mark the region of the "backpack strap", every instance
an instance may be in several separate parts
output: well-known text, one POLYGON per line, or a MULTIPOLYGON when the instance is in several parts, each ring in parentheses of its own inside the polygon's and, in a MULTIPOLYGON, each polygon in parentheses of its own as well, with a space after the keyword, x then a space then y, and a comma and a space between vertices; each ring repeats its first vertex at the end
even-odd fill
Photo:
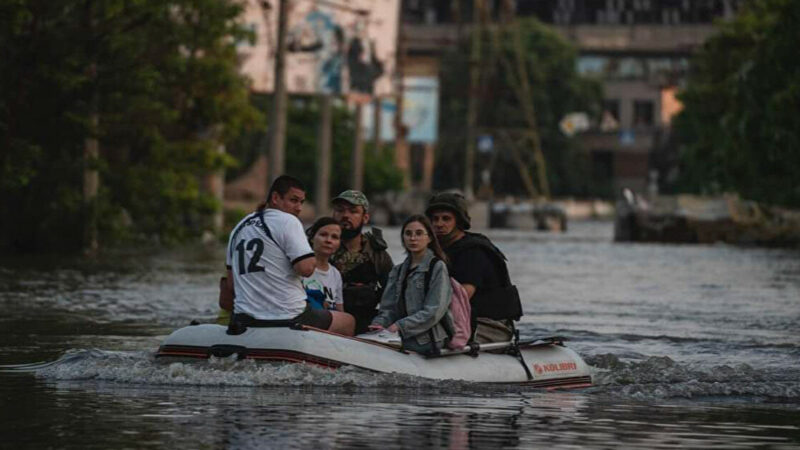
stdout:
POLYGON ((268 226, 267 226, 263 216, 264 215, 264 211, 265 210, 261 209, 258 216, 262 228, 269 239, 273 241, 274 244, 280 248, 281 248, 275 240, 272 235, 268 226))
MULTIPOLYGON (((429 268, 425 275, 424 284, 424 295, 427 295, 433 270, 435 266, 441 259, 435 256, 434 256, 429 265, 429 268)), ((432 327, 429 331, 430 340, 432 347, 434 355, 438 355, 440 351, 435 344, 435 340, 434 335, 432 327)), ((446 326, 444 328, 448 335, 452 338, 450 332, 446 326)), ((437 324, 442 322, 443 318, 437 324)))
POLYGON ((425 275, 424 284, 424 295, 427 295, 429 288, 430 282, 432 275, 433 269, 438 261, 442 261, 438 257, 434 256, 430 262, 428 270, 425 275))
POLYGON ((263 216, 265 211, 263 209, 259 211, 258 217, 261 226, 267 236, 284 254, 291 263, 291 260, 280 245, 277 242, 272 235, 268 226, 267 225, 263 216))

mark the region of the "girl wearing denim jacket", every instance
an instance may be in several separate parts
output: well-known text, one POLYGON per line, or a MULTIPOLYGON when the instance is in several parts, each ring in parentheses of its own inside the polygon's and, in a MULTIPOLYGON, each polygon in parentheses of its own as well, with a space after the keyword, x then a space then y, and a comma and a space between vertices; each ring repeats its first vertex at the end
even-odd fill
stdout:
POLYGON ((452 319, 449 310, 452 292, 445 256, 436 238, 430 221, 424 215, 413 215, 406 220, 401 229, 401 238, 408 257, 402 262, 392 268, 381 301, 379 314, 374 318, 370 329, 377 330, 385 328, 393 332, 399 332, 405 349, 424 354, 434 354, 445 345, 448 335, 447 330, 453 330, 452 319), (426 292, 425 285, 426 275, 430 270, 429 283, 426 292), (439 258, 433 265, 434 258, 439 258))

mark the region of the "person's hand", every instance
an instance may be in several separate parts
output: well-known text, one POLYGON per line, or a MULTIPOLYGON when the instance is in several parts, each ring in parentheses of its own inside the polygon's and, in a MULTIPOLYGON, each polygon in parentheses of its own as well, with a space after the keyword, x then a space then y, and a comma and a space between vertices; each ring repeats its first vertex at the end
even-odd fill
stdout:
POLYGON ((384 329, 384 327, 378 324, 370 324, 368 327, 369 330, 374 331, 379 331, 384 329))
POLYGON ((392 325, 387 328, 387 330, 391 332, 396 333, 398 332, 398 327, 395 322, 392 325))

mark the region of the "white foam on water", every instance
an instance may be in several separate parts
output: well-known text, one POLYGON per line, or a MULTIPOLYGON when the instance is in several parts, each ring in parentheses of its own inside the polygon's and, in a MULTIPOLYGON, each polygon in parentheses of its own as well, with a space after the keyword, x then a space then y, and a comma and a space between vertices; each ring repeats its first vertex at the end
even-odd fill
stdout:
MULTIPOLYGON (((335 370, 310 364, 257 362, 252 360, 237 360, 235 356, 204 360, 173 362, 156 359, 152 352, 126 352, 89 349, 85 350, 72 350, 56 361, 30 367, 37 376, 45 380, 68 381, 90 380, 129 384, 191 386, 296 387, 313 386, 371 388, 397 387, 455 392, 466 390, 489 392, 530 389, 523 386, 503 386, 427 379, 399 374, 381 374, 349 366, 345 366, 335 370)), ((586 357, 592 367, 594 386, 585 392, 639 400, 678 398, 723 398, 746 397, 753 401, 800 403, 800 370, 767 371, 754 368, 746 364, 735 366, 723 365, 708 367, 679 363, 667 357, 651 356, 638 361, 625 362, 613 354, 586 357)))
POLYGON ((778 370, 755 368, 747 364, 710 366, 706 365, 679 363, 668 357, 651 356, 639 361, 623 362, 614 353, 587 358, 587 362, 593 366, 593 379, 595 386, 592 391, 643 400, 674 398, 720 397, 755 397, 770 401, 800 402, 800 368, 785 368, 778 370))
POLYGON ((348 366, 335 370, 310 364, 257 362, 252 360, 236 360, 236 356, 225 358, 212 357, 207 360, 173 362, 157 360, 151 352, 114 352, 93 349, 70 351, 62 358, 35 371, 38 377, 51 380, 93 380, 122 383, 160 385, 236 386, 339 386, 378 387, 398 386, 415 387, 435 386, 437 382, 407 375, 391 374, 380 374, 348 366))

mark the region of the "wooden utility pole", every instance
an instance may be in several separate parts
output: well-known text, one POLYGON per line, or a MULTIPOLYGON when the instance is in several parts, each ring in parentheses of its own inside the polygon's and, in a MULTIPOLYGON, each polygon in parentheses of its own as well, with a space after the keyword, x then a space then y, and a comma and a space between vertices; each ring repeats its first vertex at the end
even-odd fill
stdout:
MULTIPOLYGON (((270 144, 268 156, 269 162, 269 175, 266 188, 268 190, 274 180, 285 172, 285 137, 286 131, 287 91, 285 75, 286 33, 288 17, 287 12, 288 0, 279 0, 278 23, 278 33, 274 66, 274 85, 270 119, 270 144)), ((265 20, 269 21, 269 11, 264 9, 265 20)))
POLYGON ((320 115, 317 144, 318 148, 315 201, 317 216, 327 215, 330 197, 331 144, 332 142, 332 129, 331 96, 327 94, 318 95, 320 115))
POLYGON ((481 28, 484 12, 484 0, 473 0, 473 26, 471 38, 471 49, 469 62, 470 68, 470 81, 468 94, 466 139, 465 152, 464 187, 465 198, 472 200, 473 196, 474 170, 477 116, 481 66, 481 41, 482 37, 481 28))
POLYGON ((363 189, 364 157, 364 145, 362 120, 363 118, 363 104, 357 101, 355 112, 355 132, 351 163, 351 183, 352 189, 362 191, 363 189))
POLYGON ((410 186, 410 162, 408 144, 406 140, 406 128, 403 122, 404 75, 405 53, 405 40, 402 26, 400 26, 398 32, 396 58, 397 62, 396 73, 396 83, 395 96, 396 106, 394 119, 395 141, 395 166, 400 169, 403 176, 403 188, 407 190, 410 186))

